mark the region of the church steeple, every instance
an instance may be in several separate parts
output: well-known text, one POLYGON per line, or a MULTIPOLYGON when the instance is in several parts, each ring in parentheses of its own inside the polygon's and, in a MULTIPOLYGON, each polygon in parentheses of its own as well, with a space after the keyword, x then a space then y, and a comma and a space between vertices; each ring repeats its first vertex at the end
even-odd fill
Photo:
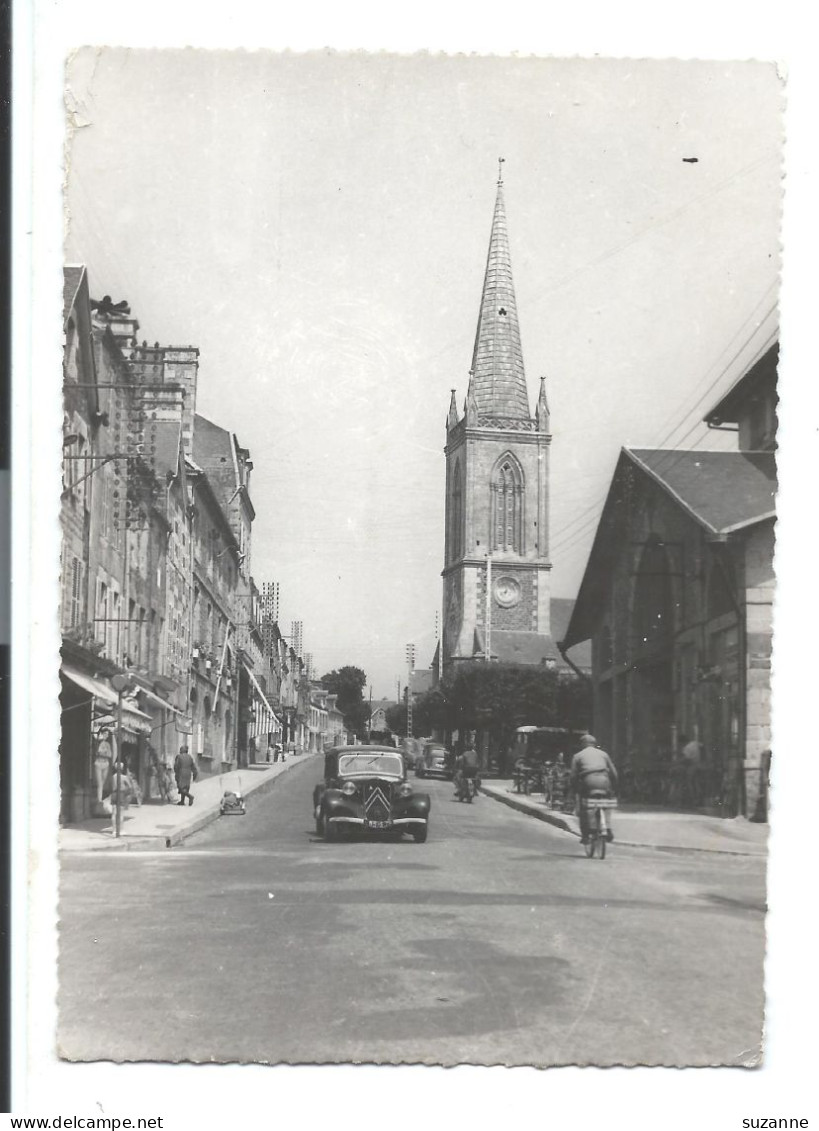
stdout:
POLYGON ((545 379, 541 379, 534 410, 530 412, 520 339, 505 216, 502 176, 500 170, 472 364, 461 418, 453 392, 447 416, 442 658, 445 672, 461 664, 491 658, 509 662, 538 665, 558 657, 550 635, 551 618, 549 536, 549 453, 551 438, 545 379))
POLYGON ((474 396, 479 415, 531 419, 530 415, 510 257, 501 170, 499 165, 497 192, 472 363, 474 396))

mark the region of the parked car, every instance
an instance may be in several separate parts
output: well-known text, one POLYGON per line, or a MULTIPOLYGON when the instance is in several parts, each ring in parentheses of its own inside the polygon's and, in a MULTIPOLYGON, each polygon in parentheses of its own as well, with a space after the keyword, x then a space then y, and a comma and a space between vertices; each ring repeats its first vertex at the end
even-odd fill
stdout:
POLYGON ((344 829, 379 833, 390 832, 411 834, 416 842, 423 843, 427 840, 430 803, 429 794, 417 792, 407 780, 406 764, 403 755, 392 747, 357 745, 335 748, 325 754, 324 780, 316 785, 313 795, 313 806, 317 833, 326 840, 335 840, 344 829))
POLYGON ((429 742, 424 745, 421 757, 416 764, 415 770, 416 776, 420 778, 429 777, 439 777, 450 781, 453 776, 453 761, 448 750, 442 744, 435 742, 429 742))

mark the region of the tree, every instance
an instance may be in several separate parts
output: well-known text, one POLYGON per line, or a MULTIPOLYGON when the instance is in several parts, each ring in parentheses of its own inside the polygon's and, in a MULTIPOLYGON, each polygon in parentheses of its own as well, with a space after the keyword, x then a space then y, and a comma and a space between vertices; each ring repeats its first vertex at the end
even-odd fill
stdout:
MULTIPOLYGON (((413 704, 413 731, 416 736, 430 735, 436 726, 445 726, 447 722, 446 701, 439 688, 434 688, 414 698, 413 704)), ((405 697, 404 701, 394 705, 386 711, 386 723, 394 734, 406 735, 407 710, 405 697)))
POLYGON ((364 689, 367 683, 366 673, 360 668, 349 665, 331 671, 322 676, 320 682, 332 694, 337 695, 337 705, 343 716, 345 728, 359 735, 366 730, 369 713, 369 709, 363 698, 364 689))

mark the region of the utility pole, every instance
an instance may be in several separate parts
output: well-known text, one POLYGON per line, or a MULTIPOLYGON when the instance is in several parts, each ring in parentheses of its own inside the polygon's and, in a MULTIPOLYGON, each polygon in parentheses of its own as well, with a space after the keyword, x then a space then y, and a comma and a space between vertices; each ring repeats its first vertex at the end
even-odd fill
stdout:
POLYGON ((369 710, 367 726, 367 741, 369 745, 371 737, 372 709, 372 685, 369 686, 369 710))
POLYGON ((408 739, 413 738, 412 707, 412 674, 415 663, 415 644, 406 644, 406 656, 408 669, 407 690, 407 709, 406 734, 408 739))
POLYGON ((492 582, 492 562, 491 553, 488 549, 486 559, 486 583, 485 624, 485 662, 490 662, 491 658, 491 608, 492 596, 491 592, 492 582))

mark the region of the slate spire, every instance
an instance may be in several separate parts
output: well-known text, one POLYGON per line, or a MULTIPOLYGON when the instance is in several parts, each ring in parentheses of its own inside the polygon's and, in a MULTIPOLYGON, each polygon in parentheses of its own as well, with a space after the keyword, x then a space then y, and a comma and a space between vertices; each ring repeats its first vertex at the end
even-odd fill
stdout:
POLYGON ((451 397, 447 420, 447 431, 452 430, 459 422, 456 398, 456 391, 453 387, 451 391, 451 397))
POLYGON ((510 257, 502 180, 499 169, 497 192, 472 363, 474 396, 479 416, 503 416, 530 420, 530 415, 510 257))

